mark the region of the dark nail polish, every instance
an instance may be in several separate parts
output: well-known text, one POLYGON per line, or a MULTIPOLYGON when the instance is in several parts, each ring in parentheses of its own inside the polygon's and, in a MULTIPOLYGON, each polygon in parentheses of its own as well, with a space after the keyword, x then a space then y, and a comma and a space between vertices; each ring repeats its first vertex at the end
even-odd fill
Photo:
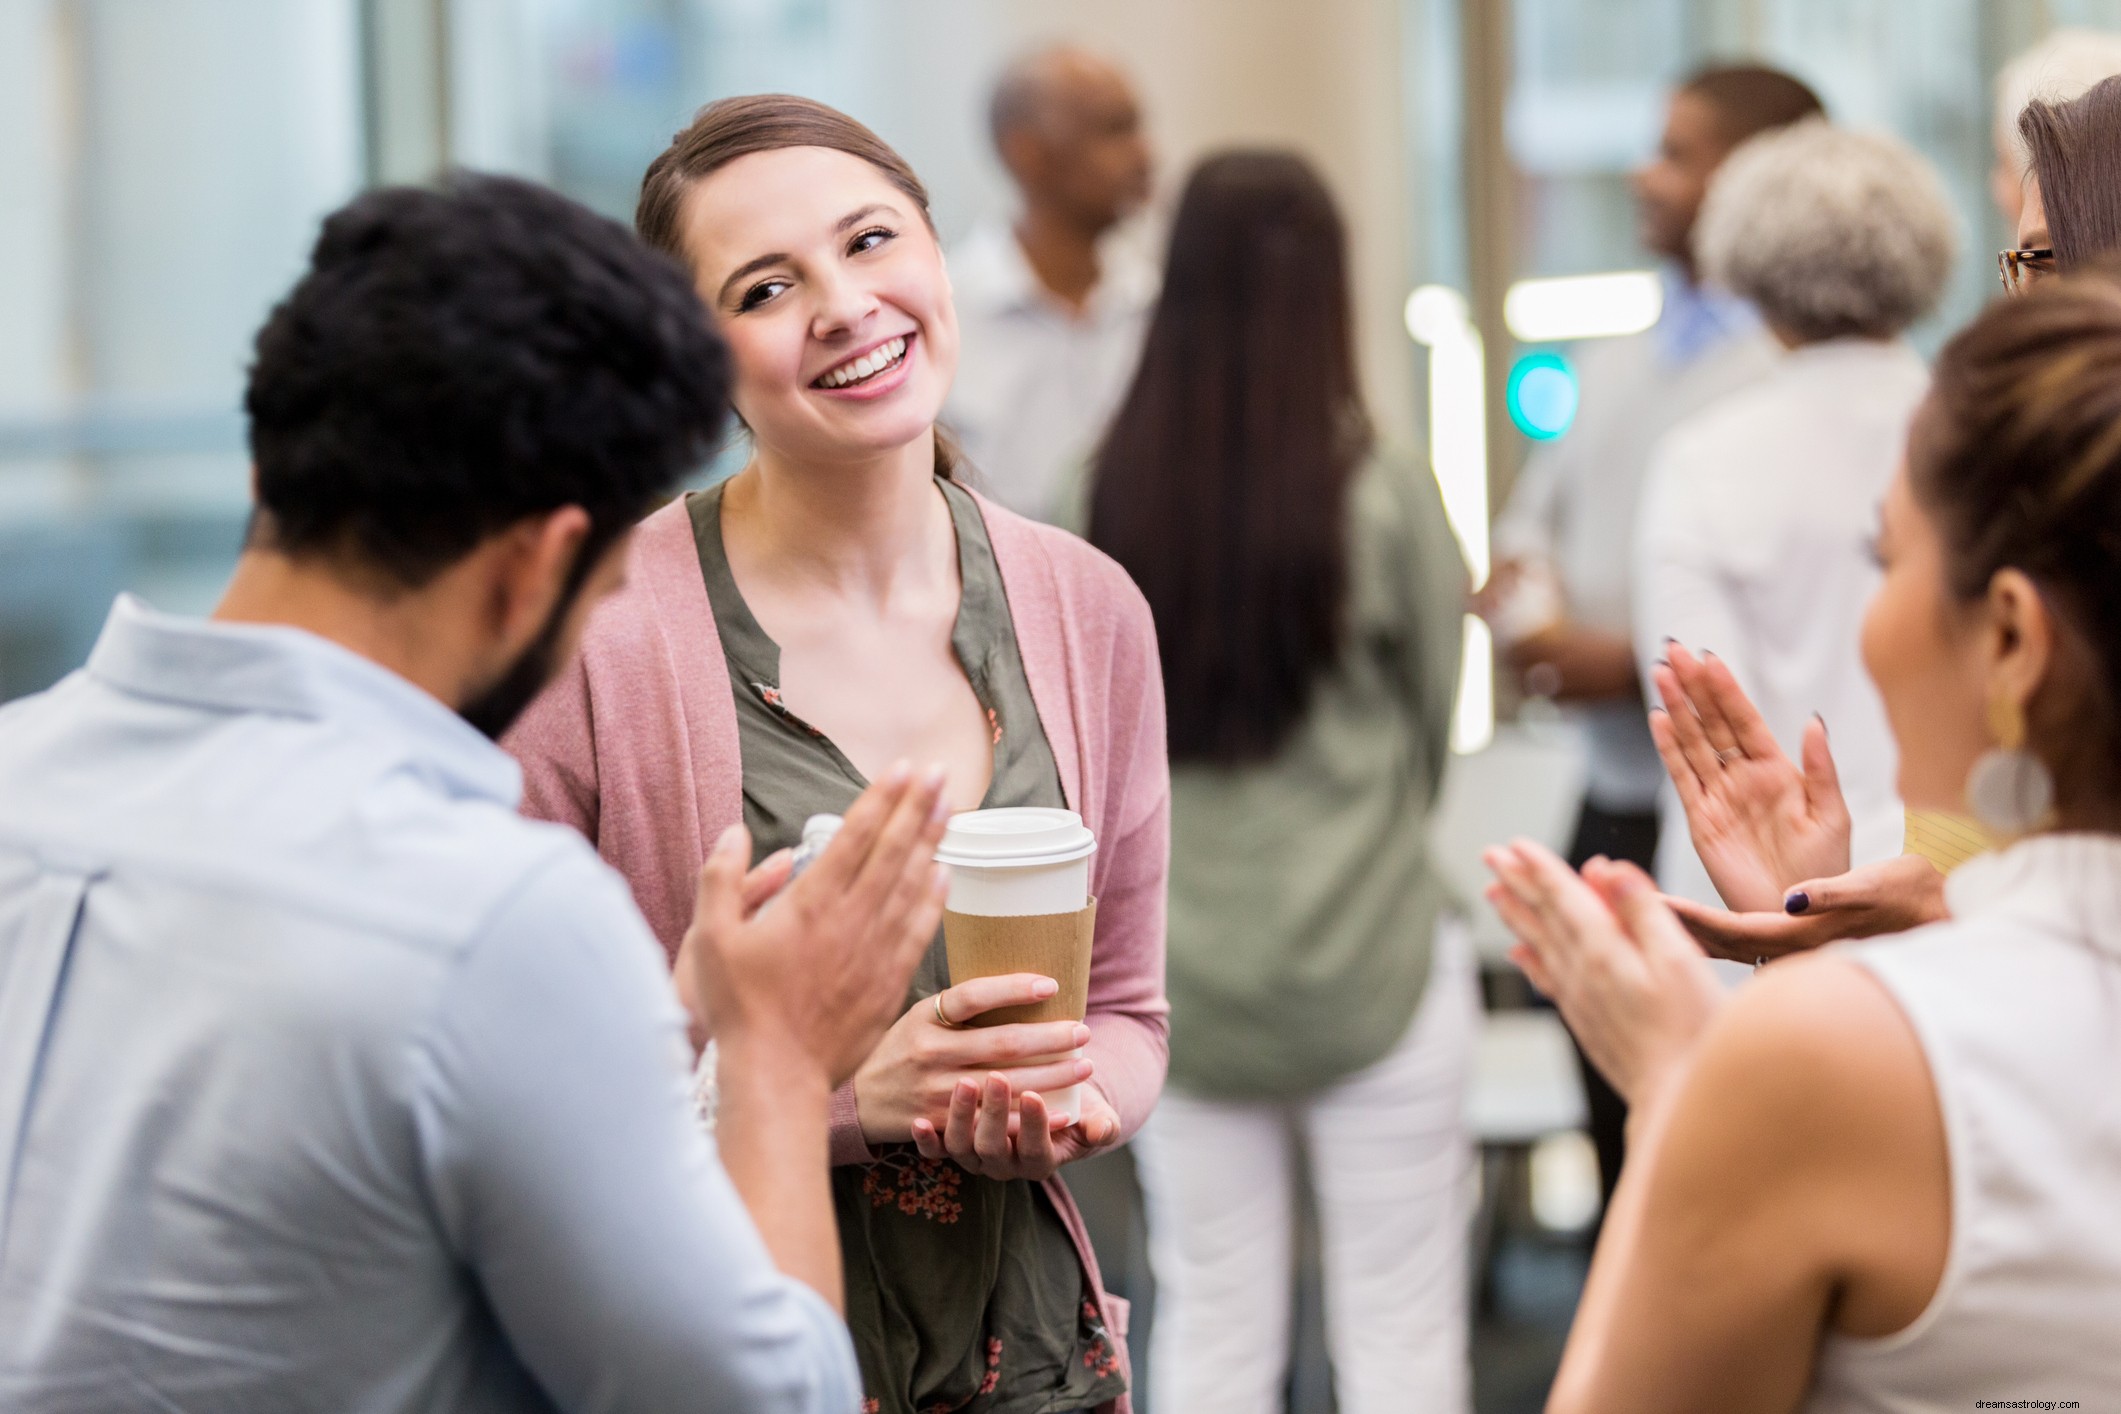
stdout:
POLYGON ((1799 915, 1806 913, 1810 906, 1810 900, 1807 892, 1800 890, 1795 890, 1788 894, 1785 901, 1786 914, 1799 915))

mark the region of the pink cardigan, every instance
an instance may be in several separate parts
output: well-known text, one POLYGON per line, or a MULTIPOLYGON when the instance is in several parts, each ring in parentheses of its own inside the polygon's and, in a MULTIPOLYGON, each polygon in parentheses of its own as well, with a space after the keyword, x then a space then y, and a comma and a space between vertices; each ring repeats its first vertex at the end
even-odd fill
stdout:
MULTIPOLYGON (((1169 792, 1162 686, 1151 612, 1130 579, 1113 561, 1073 536, 980 501, 1007 596, 1029 685, 1059 769, 1065 797, 1099 836, 1091 886, 1099 902, 1088 1007, 1094 1078, 1131 1138, 1160 1094, 1168 1059, 1164 961, 1169 792)), ((625 587, 594 611, 578 659, 531 707, 503 742, 524 768, 526 814, 575 825, 628 880, 648 923, 673 956, 691 916, 697 872, 714 837, 742 818, 740 749, 732 694, 685 507, 679 500, 648 517, 634 535, 625 587)), ((834 1098, 833 1162, 867 1162, 849 1085, 834 1098)), ((1073 1200, 1056 1177, 1046 1186, 1098 1291, 1102 1283, 1073 1200)), ((1107 1327, 1124 1336, 1125 1304, 1107 1298, 1107 1327)))

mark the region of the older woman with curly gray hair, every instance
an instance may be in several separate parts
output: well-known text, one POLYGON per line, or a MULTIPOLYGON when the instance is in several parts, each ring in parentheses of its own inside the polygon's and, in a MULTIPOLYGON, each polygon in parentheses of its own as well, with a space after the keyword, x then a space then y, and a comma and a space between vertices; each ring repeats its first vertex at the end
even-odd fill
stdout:
MULTIPOLYGON (((1911 415, 1928 387, 1928 369, 1901 335, 1937 303, 1955 254, 1956 223, 1941 183, 1927 161, 1895 139, 1809 121, 1755 139, 1730 157, 1709 191, 1695 237, 1705 275, 1750 300, 1787 351, 1775 373, 1675 427, 1653 458, 1638 541, 1635 620, 1642 663, 1657 663, 1671 639, 1724 660, 1789 754, 1824 758, 1827 723, 1834 733, 1858 865, 1900 853, 1904 815, 1895 788, 1895 753, 1882 708, 1859 663, 1859 617, 1879 577, 1868 547, 1911 415)), ((1719 899, 1694 853, 1676 796, 1668 791, 1658 874, 1666 890, 1709 904, 1719 899)))

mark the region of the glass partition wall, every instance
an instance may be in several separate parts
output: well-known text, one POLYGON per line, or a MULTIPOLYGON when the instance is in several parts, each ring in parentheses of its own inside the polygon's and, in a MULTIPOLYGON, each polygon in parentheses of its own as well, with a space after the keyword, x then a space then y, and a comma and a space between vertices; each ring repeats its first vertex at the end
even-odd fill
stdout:
MULTIPOLYGON (((900 146, 929 180, 946 241, 1005 200, 985 136, 984 86, 1015 45, 1067 27, 993 0, 908 0, 888 7, 843 0, 0 0, 0 416, 0 699, 42 686, 81 660, 114 592, 130 588, 175 611, 203 608, 236 552, 247 493, 239 397, 250 334, 300 264, 320 215, 369 181, 426 179, 449 162, 529 174, 623 219, 642 167, 699 104, 721 94, 779 88, 846 106, 900 146)), ((1991 77, 2003 59, 2063 23, 2121 29, 2121 0, 1373 0, 1399 20, 1409 285, 1430 287, 1421 327, 1460 362, 1415 361, 1427 424, 1442 440, 1470 541, 1529 443, 1502 407, 1524 354, 1569 355, 1566 323, 1527 341, 1511 334, 1510 292, 1525 280, 1642 270, 1625 174, 1652 146, 1667 85, 1706 58, 1752 55, 1786 65, 1815 85, 1841 119, 1897 130, 1938 162, 1960 206, 1967 247, 1945 309, 1919 333, 1927 345, 1988 297, 2001 229, 1985 198, 1991 77)), ((1552 365, 1514 380, 1536 432, 1565 421, 1567 391, 1552 365)), ((1186 73, 1187 53, 1125 53, 1144 74, 1186 73)))

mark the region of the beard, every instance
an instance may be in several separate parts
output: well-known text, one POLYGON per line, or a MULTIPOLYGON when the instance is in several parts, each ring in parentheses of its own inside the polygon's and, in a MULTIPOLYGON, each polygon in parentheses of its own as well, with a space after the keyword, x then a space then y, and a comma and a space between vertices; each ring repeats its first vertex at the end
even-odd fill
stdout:
POLYGON ((559 644, 564 624, 587 578, 579 565, 537 635, 500 677, 458 708, 459 716, 489 738, 497 742, 559 672, 559 644))

